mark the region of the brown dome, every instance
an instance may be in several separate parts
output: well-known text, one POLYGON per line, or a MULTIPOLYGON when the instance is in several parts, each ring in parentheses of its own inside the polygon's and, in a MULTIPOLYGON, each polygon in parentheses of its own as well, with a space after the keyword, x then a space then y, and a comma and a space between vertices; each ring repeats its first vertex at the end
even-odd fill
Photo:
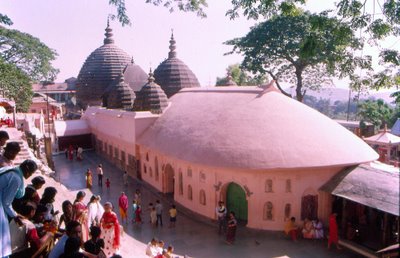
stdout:
POLYGON ((170 50, 168 58, 159 65, 154 72, 155 82, 161 86, 168 98, 169 98, 183 88, 187 88, 200 87, 199 81, 193 72, 189 68, 186 64, 176 57, 176 50, 175 40, 172 34, 170 42, 170 50))
POLYGON ((101 105, 101 97, 106 89, 113 81, 117 79, 121 72, 131 61, 130 56, 124 51, 115 45, 112 36, 112 30, 107 23, 107 25, 104 42, 104 45, 93 51, 88 57, 84 63, 79 73, 77 81, 77 99, 78 103, 81 107, 85 107, 88 105, 101 105))
POLYGON ((134 107, 134 111, 149 111, 153 113, 162 113, 164 109, 168 106, 168 100, 166 95, 160 86, 154 82, 153 74, 150 69, 148 81, 136 95, 134 107))
POLYGON ((108 108, 111 109, 117 109, 132 110, 135 98, 135 94, 134 92, 124 80, 124 75, 121 73, 118 79, 118 83, 112 87, 109 87, 106 91, 103 96, 103 106, 108 108))

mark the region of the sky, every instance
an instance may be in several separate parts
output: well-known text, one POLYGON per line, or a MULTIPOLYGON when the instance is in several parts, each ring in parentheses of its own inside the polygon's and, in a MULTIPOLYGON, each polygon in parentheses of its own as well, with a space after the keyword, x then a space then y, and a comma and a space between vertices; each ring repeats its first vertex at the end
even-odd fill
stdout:
MULTIPOLYGON (((222 43, 228 40, 246 35, 255 21, 242 18, 231 20, 225 16, 226 11, 231 7, 230 0, 208 0, 209 7, 205 10, 208 17, 204 19, 199 18, 193 13, 185 13, 178 11, 171 13, 164 7, 156 7, 150 4, 146 4, 144 0, 126 0, 128 13, 133 25, 123 27, 116 21, 110 22, 114 34, 115 44, 132 56, 135 62, 147 72, 150 68, 155 69, 168 55, 169 40, 173 29, 177 47, 178 58, 182 60, 194 72, 202 86, 214 85, 217 77, 226 76, 226 69, 229 65, 241 62, 242 56, 236 54, 232 55, 223 55, 233 48, 222 43)), ((108 5, 108 0, 0 0, 0 12, 9 16, 14 23, 10 28, 19 30, 37 37, 48 46, 57 51, 58 57, 52 64, 60 70, 56 81, 61 82, 70 77, 77 77, 82 65, 91 52, 102 45, 109 13, 115 13, 115 8, 108 5)), ((312 11, 319 11, 329 8, 333 8, 334 1, 309 0, 306 7, 312 11)), ((389 46, 397 42, 392 39, 384 43, 389 46)), ((339 81, 337 87, 346 87, 345 83, 339 81)))

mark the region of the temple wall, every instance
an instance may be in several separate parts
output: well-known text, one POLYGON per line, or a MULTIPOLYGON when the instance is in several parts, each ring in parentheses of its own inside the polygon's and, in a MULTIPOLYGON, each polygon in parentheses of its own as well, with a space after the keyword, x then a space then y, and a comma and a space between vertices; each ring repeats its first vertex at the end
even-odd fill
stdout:
POLYGON ((302 197, 308 195, 318 195, 318 216, 326 226, 328 222, 328 216, 331 210, 331 204, 330 195, 317 190, 334 175, 342 169, 341 167, 332 167, 313 169, 273 170, 263 171, 207 167, 179 160, 145 148, 140 145, 141 175, 143 180, 149 183, 161 192, 168 192, 167 166, 172 167, 174 182, 174 198, 176 202, 197 213, 212 219, 216 219, 215 208, 220 199, 226 203, 226 194, 228 185, 233 182, 239 185, 245 193, 248 205, 248 227, 257 229, 282 230, 287 220, 294 216, 298 224, 302 226, 301 215, 302 197), (268 218, 266 206, 267 201, 272 204, 272 218, 268 218), (201 202, 200 193, 203 189, 205 194, 205 204, 201 202), (267 180, 271 180, 273 189, 267 189, 267 180), (285 215, 286 204, 290 204, 290 213, 285 215), (290 180, 290 189, 287 189, 287 180, 290 180), (190 198, 189 185, 193 191, 190 198), (158 168, 155 166, 157 157, 158 168))

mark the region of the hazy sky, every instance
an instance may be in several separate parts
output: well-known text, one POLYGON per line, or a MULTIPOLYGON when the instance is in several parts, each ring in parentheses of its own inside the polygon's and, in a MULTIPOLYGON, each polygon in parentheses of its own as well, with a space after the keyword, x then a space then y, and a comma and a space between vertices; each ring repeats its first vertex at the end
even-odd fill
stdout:
MULTIPOLYGON (((230 6, 230 0, 208 0, 209 6, 206 10, 208 17, 204 20, 191 13, 184 13, 177 11, 171 14, 166 8, 145 4, 145 0, 126 0, 128 13, 132 21, 132 26, 123 27, 116 21, 110 22, 114 33, 115 44, 132 56, 137 64, 147 72, 150 67, 154 69, 167 57, 171 29, 174 29, 174 35, 177 42, 177 48, 178 58, 185 62, 198 78, 202 86, 214 85, 217 76, 221 77, 226 75, 225 69, 231 64, 238 63, 243 59, 238 55, 223 56, 232 48, 223 44, 224 41, 237 37, 244 36, 255 22, 241 18, 233 21, 224 15, 230 6)), ((115 8, 108 6, 108 0, 0 0, 0 13, 6 14, 13 20, 14 24, 11 28, 26 32, 38 38, 50 47, 56 50, 59 55, 54 63, 55 67, 60 69, 57 81, 62 81, 72 76, 77 77, 82 64, 90 53, 103 44, 107 17, 109 13, 115 13, 115 8)), ((308 2, 308 8, 317 11, 333 6, 333 1, 325 1, 313 0, 308 2)), ((388 46, 396 42, 388 42, 388 46)))

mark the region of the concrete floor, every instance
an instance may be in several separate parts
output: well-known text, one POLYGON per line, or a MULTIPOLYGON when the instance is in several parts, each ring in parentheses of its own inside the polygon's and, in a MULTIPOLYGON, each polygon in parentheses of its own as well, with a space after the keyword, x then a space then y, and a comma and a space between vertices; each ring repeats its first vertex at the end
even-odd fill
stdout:
MULTIPOLYGON (((261 231, 251 230, 241 226, 237 229, 236 244, 231 246, 226 244, 224 236, 217 234, 217 226, 210 221, 178 208, 178 214, 176 228, 168 228, 169 219, 168 212, 171 202, 170 198, 159 193, 145 183, 131 178, 127 187, 123 185, 122 171, 107 162, 93 152, 85 152, 83 162, 65 160, 65 155, 54 156, 56 171, 56 180, 65 185, 69 191, 85 190, 86 188, 84 176, 87 168, 91 169, 94 175, 93 180, 93 187, 86 197, 85 201, 89 200, 91 193, 102 195, 102 203, 109 201, 116 205, 121 191, 125 191, 131 203, 136 188, 142 192, 143 214, 142 218, 145 223, 140 226, 131 223, 123 225, 125 230, 122 240, 121 254, 124 258, 133 257, 145 257, 145 245, 154 237, 163 240, 167 245, 174 245, 176 256, 182 257, 184 256, 200 258, 244 257, 249 258, 287 257, 294 258, 319 257, 332 257, 353 258, 362 257, 348 250, 327 250, 327 241, 300 240, 294 243, 286 238, 282 232, 261 231), (145 210, 149 202, 154 202, 159 198, 164 206, 164 227, 153 228, 149 223, 149 213, 145 210), (97 177, 95 170, 99 163, 103 163, 104 174, 103 184, 106 177, 110 178, 111 184, 110 190, 106 189, 104 184, 102 188, 97 185, 97 177)), ((65 200, 57 200, 61 202, 65 200)))

